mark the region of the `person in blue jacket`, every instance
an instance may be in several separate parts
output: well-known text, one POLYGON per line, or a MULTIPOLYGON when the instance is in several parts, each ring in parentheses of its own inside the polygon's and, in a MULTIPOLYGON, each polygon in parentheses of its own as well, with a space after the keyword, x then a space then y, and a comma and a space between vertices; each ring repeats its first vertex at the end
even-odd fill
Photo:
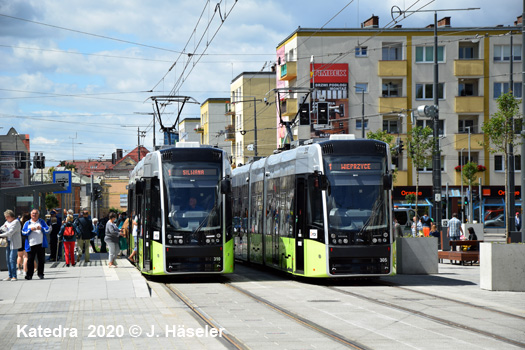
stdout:
POLYGON ((31 210, 31 219, 25 223, 21 233, 27 237, 25 245, 25 249, 28 253, 27 273, 25 277, 26 280, 31 280, 34 273, 34 262, 35 256, 38 260, 38 267, 37 272, 40 279, 44 279, 45 254, 45 250, 48 246, 46 235, 51 230, 43 219, 39 218, 40 212, 36 209, 31 210))

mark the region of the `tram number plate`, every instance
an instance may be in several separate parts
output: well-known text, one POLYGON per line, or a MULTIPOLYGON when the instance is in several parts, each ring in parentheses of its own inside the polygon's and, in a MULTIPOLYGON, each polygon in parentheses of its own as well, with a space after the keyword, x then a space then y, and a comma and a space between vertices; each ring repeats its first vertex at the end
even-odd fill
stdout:
POLYGON ((214 257, 214 261, 217 261, 219 262, 223 259, 220 257, 214 257))
POLYGON ((387 263, 388 262, 388 258, 380 258, 380 263, 387 263))

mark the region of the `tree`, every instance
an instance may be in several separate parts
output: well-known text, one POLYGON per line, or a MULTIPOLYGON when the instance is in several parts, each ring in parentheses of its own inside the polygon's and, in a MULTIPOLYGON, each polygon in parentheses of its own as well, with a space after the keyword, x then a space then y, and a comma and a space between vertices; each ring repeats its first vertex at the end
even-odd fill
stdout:
POLYGON ((45 201, 46 209, 50 210, 59 206, 59 202, 57 198, 54 194, 47 194, 45 198, 45 201))
MULTIPOLYGON (((390 153, 393 155, 397 154, 396 143, 395 145, 396 140, 393 134, 389 134, 387 131, 381 130, 379 130, 375 132, 376 133, 372 132, 371 131, 367 133, 367 138, 382 141, 388 144, 390 149, 390 153)), ((397 168, 393 170, 392 175, 393 181, 395 183, 398 170, 397 168)))
POLYGON ((500 95, 497 100, 498 109, 490 119, 482 125, 482 130, 488 138, 489 144, 484 146, 488 148, 490 153, 504 153, 505 183, 505 210, 507 219, 506 232, 507 242, 509 234, 509 221, 513 219, 511 214, 514 208, 510 208, 509 199, 509 195, 514 195, 514 193, 510 194, 508 180, 509 158, 508 160, 509 150, 509 145, 516 146, 522 144, 515 136, 515 126, 514 119, 520 117, 519 112, 519 105, 520 101, 513 96, 512 92, 500 95))
POLYGON ((412 159, 413 166, 416 168, 416 183, 415 210, 417 216, 418 210, 418 198, 419 176, 419 170, 430 165, 431 164, 433 145, 433 136, 432 138, 433 130, 427 126, 424 127, 416 126, 408 134, 407 145, 408 157, 412 159))
POLYGON ((476 182, 475 184, 476 176, 476 175, 478 171, 478 167, 477 163, 473 162, 468 162, 463 166, 462 173, 463 177, 462 180, 465 184, 469 186, 473 186, 477 184, 476 182))

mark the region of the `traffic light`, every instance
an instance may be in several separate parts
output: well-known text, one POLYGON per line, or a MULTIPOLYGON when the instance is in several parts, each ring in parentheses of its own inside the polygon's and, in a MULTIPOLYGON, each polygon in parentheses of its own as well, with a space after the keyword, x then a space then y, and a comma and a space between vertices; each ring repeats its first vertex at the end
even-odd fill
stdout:
POLYGON ((40 162, 39 157, 37 153, 36 152, 33 158, 33 168, 37 169, 40 168, 40 162))
POLYGON ((102 189, 97 187, 92 190, 92 200, 95 201, 101 198, 102 196, 102 189))
POLYGON ((399 142, 398 153, 401 154, 403 152, 404 148, 404 144, 402 139, 401 138, 399 142))
POLYGON ((318 124, 328 124, 329 116, 329 112, 328 103, 326 102, 319 102, 317 106, 317 114, 318 124))
POLYGON ((116 164, 116 154, 114 153, 112 153, 112 164, 116 164))
POLYGON ((340 117, 344 117, 345 113, 344 106, 344 104, 340 104, 339 107, 339 113, 340 117))
POLYGON ((300 105, 299 118, 299 124, 302 125, 310 125, 310 114, 309 105, 308 103, 304 103, 300 105))
POLYGON ((41 155, 40 160, 40 165, 41 169, 44 169, 45 167, 45 156, 41 155))
POLYGON ((465 196, 464 199, 464 205, 468 205, 468 196, 465 196))
POLYGON ((27 154, 24 152, 18 152, 16 155, 16 168, 19 169, 26 169, 27 165, 27 154))

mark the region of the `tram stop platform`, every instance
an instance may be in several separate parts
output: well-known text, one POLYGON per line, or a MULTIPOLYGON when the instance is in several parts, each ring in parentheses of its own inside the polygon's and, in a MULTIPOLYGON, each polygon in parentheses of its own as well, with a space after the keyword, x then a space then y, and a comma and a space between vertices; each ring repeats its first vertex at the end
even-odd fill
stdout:
POLYGON ((44 279, 39 279, 35 272, 32 280, 25 280, 23 276, 18 276, 18 281, 3 281, 8 275, 8 271, 0 271, 0 337, 3 349, 134 349, 138 348, 145 349, 220 349, 225 347, 220 340, 206 329, 189 313, 183 310, 186 306, 172 297, 159 283, 151 283, 152 287, 136 268, 125 258, 117 259, 118 268, 109 268, 107 264, 108 254, 90 253, 90 263, 85 263, 83 259, 74 266, 66 267, 65 262, 45 262, 44 279), (189 336, 188 329, 196 330, 203 329, 203 336, 189 336), (184 327, 185 333, 176 334, 180 327, 184 327))

